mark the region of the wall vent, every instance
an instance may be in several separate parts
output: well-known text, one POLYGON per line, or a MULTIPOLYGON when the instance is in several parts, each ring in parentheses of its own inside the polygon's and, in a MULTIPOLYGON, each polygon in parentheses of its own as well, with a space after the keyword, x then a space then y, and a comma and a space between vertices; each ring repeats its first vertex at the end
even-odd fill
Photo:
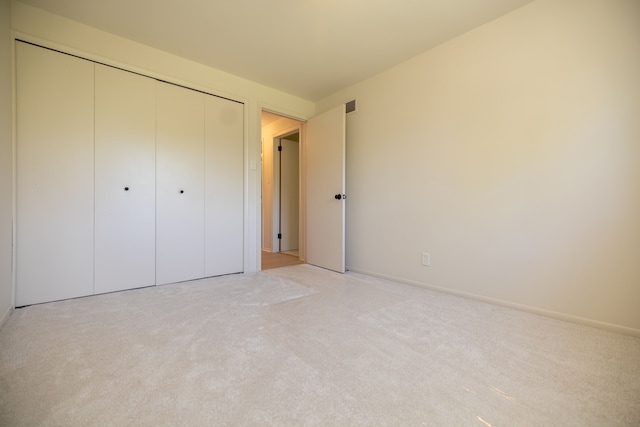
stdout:
POLYGON ((346 103, 346 114, 350 114, 351 113, 356 112, 356 100, 351 100, 346 103))

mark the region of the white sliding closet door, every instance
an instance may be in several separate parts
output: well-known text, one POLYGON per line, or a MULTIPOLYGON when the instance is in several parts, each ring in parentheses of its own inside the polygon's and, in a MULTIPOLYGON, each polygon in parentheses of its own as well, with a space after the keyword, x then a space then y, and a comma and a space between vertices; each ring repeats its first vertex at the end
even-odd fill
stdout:
POLYGON ((103 65, 96 64, 95 75, 95 293, 101 293, 154 285, 155 281, 155 80, 103 65))
POLYGON ((163 284, 189 280, 204 277, 204 102, 205 94, 164 83, 156 82, 156 162, 157 174, 156 223, 156 284, 163 284))
POLYGON ((205 276, 211 276, 242 272, 244 268, 243 237, 243 175, 243 104, 212 96, 205 96, 205 194, 205 233, 205 276))
POLYGON ((24 43, 16 42, 17 118, 17 187, 16 306, 20 306, 93 294, 93 276, 94 238, 93 227, 94 203, 94 147, 93 143, 94 121, 94 63, 24 43))

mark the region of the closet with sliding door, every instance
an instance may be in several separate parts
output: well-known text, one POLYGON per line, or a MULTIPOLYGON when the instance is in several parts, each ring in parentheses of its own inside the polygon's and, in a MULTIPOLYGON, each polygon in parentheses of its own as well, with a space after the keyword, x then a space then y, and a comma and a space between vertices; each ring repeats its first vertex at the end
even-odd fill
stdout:
POLYGON ((16 306, 20 306, 141 287, 171 283, 243 271, 243 126, 243 107, 240 103, 24 42, 16 41, 16 306))

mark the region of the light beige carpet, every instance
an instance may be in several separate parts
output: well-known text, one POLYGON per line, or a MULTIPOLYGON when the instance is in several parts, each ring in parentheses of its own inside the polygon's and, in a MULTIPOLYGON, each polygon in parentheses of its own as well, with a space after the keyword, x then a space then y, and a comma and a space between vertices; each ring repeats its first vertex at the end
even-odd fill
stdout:
POLYGON ((304 264, 250 275, 236 275, 33 306, 15 311, 0 333, 0 426, 263 426, 350 426, 354 425, 429 426, 640 426, 640 339, 599 330, 357 274, 340 275, 304 264))

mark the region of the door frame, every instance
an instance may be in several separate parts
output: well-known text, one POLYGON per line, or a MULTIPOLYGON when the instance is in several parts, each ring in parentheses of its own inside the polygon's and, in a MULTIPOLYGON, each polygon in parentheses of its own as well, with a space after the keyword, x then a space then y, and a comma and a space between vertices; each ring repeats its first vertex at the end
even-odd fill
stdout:
POLYGON ((272 211, 272 253, 281 252, 281 239, 278 239, 278 235, 281 231, 281 155, 277 147, 281 144, 281 140, 298 133, 299 137, 298 146, 299 150, 298 157, 298 168, 299 178, 298 182, 299 204, 298 214, 299 228, 299 252, 301 252, 302 230, 302 193, 303 191, 301 175, 302 156, 302 138, 301 125, 293 130, 289 130, 278 134, 273 137, 273 170, 272 211))
MULTIPOLYGON (((285 127, 274 135, 268 141, 262 133, 263 129, 261 125, 261 158, 264 163, 265 155, 264 151, 268 149, 273 159, 274 150, 277 154, 277 148, 275 141, 280 138, 299 132, 299 189, 300 193, 299 208, 299 259, 306 263, 306 194, 305 149, 305 135, 306 119, 278 111, 274 109, 262 106, 260 109, 260 115, 264 112, 277 115, 283 118, 292 120, 298 123, 285 127), (267 144, 273 144, 270 148, 267 144)), ((277 240, 277 225, 276 220, 278 217, 274 211, 275 201, 277 201, 275 193, 277 187, 279 192, 279 180, 276 184, 276 178, 280 172, 276 170, 275 161, 270 176, 273 188, 271 197, 272 209, 270 210, 271 218, 271 236, 265 236, 261 224, 259 234, 259 245, 258 259, 260 259, 260 254, 263 250, 262 239, 270 239, 272 250, 279 247, 277 240)), ((263 181, 264 177, 261 172, 260 177, 260 187, 262 196, 260 206, 260 212, 264 211, 265 202, 264 185, 263 181)), ((260 224, 265 220, 262 213, 259 218, 260 224)), ((258 266, 258 271, 262 270, 261 262, 258 266)), ((259 170, 264 170, 263 164, 259 170)))

